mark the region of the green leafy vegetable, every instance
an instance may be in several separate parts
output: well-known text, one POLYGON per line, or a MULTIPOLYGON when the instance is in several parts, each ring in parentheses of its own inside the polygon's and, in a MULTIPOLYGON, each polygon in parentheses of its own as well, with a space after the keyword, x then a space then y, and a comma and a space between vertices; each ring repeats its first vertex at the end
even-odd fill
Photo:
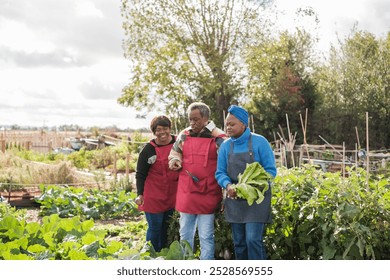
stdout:
POLYGON ((248 205, 252 205, 254 201, 259 205, 264 199, 264 194, 269 188, 269 181, 273 179, 272 175, 265 171, 265 170, 258 162, 254 162, 249 164, 247 162, 246 168, 243 173, 238 175, 238 183, 231 186, 235 189, 238 198, 242 198, 247 200, 248 205))
POLYGON ((118 190, 106 191, 95 189, 88 189, 73 187, 54 186, 41 186, 42 195, 35 199, 41 206, 41 215, 46 215, 57 214, 62 218, 79 216, 84 219, 92 219, 96 220, 101 219, 105 219, 120 218, 136 216, 140 214, 134 202, 136 194, 132 192, 127 192, 124 190, 118 190))

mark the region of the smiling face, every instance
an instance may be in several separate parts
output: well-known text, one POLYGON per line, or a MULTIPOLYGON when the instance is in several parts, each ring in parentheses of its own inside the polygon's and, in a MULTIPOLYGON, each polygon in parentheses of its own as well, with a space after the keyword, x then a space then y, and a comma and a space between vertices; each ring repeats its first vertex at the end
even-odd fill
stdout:
POLYGON ((154 135, 156 136, 156 143, 160 145, 165 145, 170 143, 171 139, 170 133, 171 131, 170 127, 165 126, 157 125, 154 135))
POLYGON ((245 124, 244 124, 240 121, 233 115, 229 113, 227 116, 225 124, 226 124, 226 131, 228 136, 237 138, 243 134, 246 128, 245 124))
POLYGON ((190 111, 188 116, 190 125, 192 130, 194 133, 198 133, 207 125, 208 121, 208 117, 202 117, 199 109, 195 109, 190 111))

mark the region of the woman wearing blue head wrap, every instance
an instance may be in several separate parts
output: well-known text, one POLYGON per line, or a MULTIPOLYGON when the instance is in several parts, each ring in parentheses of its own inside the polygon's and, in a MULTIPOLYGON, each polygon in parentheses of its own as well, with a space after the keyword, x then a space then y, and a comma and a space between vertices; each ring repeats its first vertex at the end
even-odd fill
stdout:
POLYGON ((248 126, 248 122, 249 118, 248 112, 243 108, 239 106, 235 105, 231 105, 228 109, 228 113, 229 113, 235 117, 240 121, 246 126, 248 126))
POLYGON ((245 199, 237 198, 236 193, 231 185, 238 182, 238 174, 243 173, 247 163, 258 162, 262 165, 265 170, 273 176, 276 176, 276 167, 274 155, 270 144, 265 137, 255 133, 251 133, 248 127, 248 112, 240 106, 233 105, 228 108, 228 113, 225 124, 227 134, 230 138, 223 142, 219 149, 218 156, 216 176, 219 185, 228 192, 225 202, 224 214, 227 221, 231 224, 233 236, 235 259, 265 259, 267 258, 263 241, 263 235, 265 231, 265 224, 272 222, 271 213, 271 187, 265 194, 264 200, 259 204, 253 203, 250 207, 245 199))

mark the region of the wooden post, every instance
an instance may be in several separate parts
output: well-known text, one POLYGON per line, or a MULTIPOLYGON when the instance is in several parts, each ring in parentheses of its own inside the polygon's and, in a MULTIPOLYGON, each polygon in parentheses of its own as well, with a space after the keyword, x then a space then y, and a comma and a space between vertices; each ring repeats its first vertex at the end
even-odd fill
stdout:
POLYGON ((10 203, 11 199, 12 183, 13 185, 12 180, 12 174, 10 177, 10 182, 8 192, 8 203, 10 203))
POLYGON ((129 171, 130 167, 129 169, 130 154, 127 154, 126 157, 126 181, 129 182, 129 171))
POLYGON ((359 150, 361 148, 360 143, 358 131, 357 127, 355 126, 357 140, 358 148, 359 150))
POLYGON ((305 134, 307 130, 308 113, 308 108, 306 108, 305 113, 305 134))
POLYGON ((300 167, 302 165, 303 153, 303 148, 301 144, 300 149, 300 153, 298 166, 300 167))
POLYGON ((358 146, 357 145, 359 144, 355 143, 355 166, 357 170, 358 166, 358 146))
POLYGON ((342 164, 343 180, 344 182, 345 178, 345 142, 343 142, 343 149, 342 164))
POLYGON ((278 124, 279 129, 281 133, 281 137, 279 134, 279 137, 283 139, 284 142, 286 140, 286 138, 283 131, 282 126, 281 128, 280 124, 278 124))
POLYGON ((291 142, 291 134, 289 124, 288 114, 286 114, 286 119, 288 134, 289 142, 291 142))
POLYGON ((283 151, 284 157, 285 167, 288 168, 287 155, 286 146, 287 145, 283 144, 283 151))
POLYGON ((328 142, 320 135, 317 135, 328 145, 337 153, 342 156, 342 154, 338 151, 335 149, 335 147, 328 142))
POLYGON ((1 140, 0 142, 1 146, 1 150, 4 154, 5 153, 6 145, 5 140, 1 140))
POLYGON ((115 152, 114 155, 114 161, 113 165, 114 179, 115 184, 117 181, 117 165, 116 167, 117 163, 117 156, 115 152))
POLYGON ((30 150, 32 145, 30 141, 26 141, 25 143, 24 141, 24 146, 27 151, 29 151, 30 150))
POLYGON ((288 144, 291 155, 293 167, 295 167, 295 162, 293 148, 294 150, 294 145, 292 139, 292 135, 290 131, 289 123, 288 114, 286 114, 287 127, 288 131, 289 142, 288 144))
POLYGON ((304 146, 305 146, 308 159, 309 161, 310 159, 309 151, 308 149, 306 137, 307 121, 307 110, 306 108, 305 125, 303 122, 302 116, 300 113, 300 119, 303 133, 304 139, 304 146))

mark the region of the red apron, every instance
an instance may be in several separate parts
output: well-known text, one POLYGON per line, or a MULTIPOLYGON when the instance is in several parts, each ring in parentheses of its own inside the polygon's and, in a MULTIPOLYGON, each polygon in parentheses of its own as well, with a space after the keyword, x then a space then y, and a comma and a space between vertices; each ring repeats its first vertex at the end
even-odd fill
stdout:
POLYGON ((192 214, 210 214, 214 212, 222 198, 222 191, 215 178, 215 174, 217 165, 217 151, 215 138, 206 138, 192 137, 188 134, 183 144, 183 155, 182 168, 180 172, 176 201, 176 210, 182 212, 192 214), (188 172, 197 177, 198 182, 192 179, 188 172))
POLYGON ((178 172, 172 171, 168 169, 168 156, 173 145, 172 143, 164 146, 158 146, 152 141, 149 143, 155 147, 156 155, 156 159, 155 163, 151 165, 146 178, 144 188, 144 204, 138 207, 140 210, 151 213, 160 213, 175 208, 176 195, 178 180, 178 172))

